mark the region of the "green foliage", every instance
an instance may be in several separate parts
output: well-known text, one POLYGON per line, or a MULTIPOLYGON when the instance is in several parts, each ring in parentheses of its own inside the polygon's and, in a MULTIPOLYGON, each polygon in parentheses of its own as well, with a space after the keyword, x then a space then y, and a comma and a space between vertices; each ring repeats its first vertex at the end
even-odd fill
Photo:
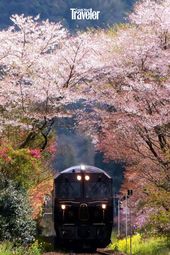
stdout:
POLYGON ((0 185, 0 236, 0 240, 10 240, 16 243, 29 243, 33 241, 36 232, 35 223, 32 219, 31 214, 32 212, 29 205, 26 193, 22 188, 18 186, 13 182, 3 178, 1 174, 0 185))
MULTIPOLYGON (((37 209, 32 207, 33 204, 30 198, 30 192, 40 186, 37 185, 51 177, 48 167, 44 163, 45 158, 47 162, 47 160, 49 155, 42 156, 40 149, 31 149, 27 148, 21 149, 17 149, 8 144, 3 141, 2 145, 0 147, 0 240, 10 240, 16 243, 29 243, 33 241, 36 233, 36 225, 32 218, 33 218, 33 210, 37 209)), ((50 154, 52 148, 48 147, 50 154)), ((38 194, 40 192, 38 189, 38 194)), ((42 199, 43 201, 43 194, 42 199)))
POLYGON ((18 184, 27 189, 34 185, 39 181, 40 177, 40 171, 42 167, 40 159, 33 156, 32 157, 31 151, 28 149, 15 149, 8 145, 5 148, 3 144, 3 146, 0 146, 0 171, 7 179, 11 179, 17 182, 18 184))
POLYGON ((148 215, 146 223, 144 225, 141 230, 145 233, 145 235, 151 234, 170 236, 170 210, 169 206, 170 202, 170 192, 166 190, 166 183, 165 181, 163 182, 164 188, 158 188, 151 185, 152 184, 146 186, 145 192, 150 195, 148 195, 143 202, 143 206, 144 208, 148 208, 148 215))
MULTIPOLYGON (((132 237, 132 254, 135 255, 170 255, 170 241, 168 241, 168 239, 164 237, 151 237, 146 239, 141 236, 140 234, 137 234, 132 237)), ((129 246, 130 242, 130 238, 128 236, 127 243, 127 248, 126 245, 126 239, 114 240, 112 242, 113 244, 109 247, 112 249, 116 251, 118 249, 119 251, 126 252, 129 254, 130 251, 129 246)))
POLYGON ((12 255, 10 254, 17 255, 40 255, 41 253, 41 248, 37 241, 35 242, 31 245, 27 246, 23 246, 17 247, 13 245, 14 244, 10 242, 6 242, 0 243, 0 255, 12 255))
POLYGON ((153 231, 157 233, 159 235, 165 235, 170 236, 170 211, 166 211, 162 209, 159 209, 156 214, 151 215, 151 216, 149 220, 149 225, 148 223, 145 230, 147 230, 151 232, 153 231))

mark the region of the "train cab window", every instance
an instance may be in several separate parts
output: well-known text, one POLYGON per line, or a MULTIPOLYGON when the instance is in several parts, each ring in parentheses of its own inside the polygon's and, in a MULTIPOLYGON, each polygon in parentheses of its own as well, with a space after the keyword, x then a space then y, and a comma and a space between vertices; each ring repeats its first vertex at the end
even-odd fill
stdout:
POLYGON ((65 199, 76 199, 81 197, 81 184, 80 182, 70 181, 68 179, 64 179, 66 180, 63 180, 57 183, 56 187, 56 191, 58 198, 65 199))
POLYGON ((104 199, 110 197, 111 193, 111 186, 108 182, 104 182, 100 181, 101 182, 90 182, 85 184, 85 198, 89 199, 93 198, 98 199, 104 199))

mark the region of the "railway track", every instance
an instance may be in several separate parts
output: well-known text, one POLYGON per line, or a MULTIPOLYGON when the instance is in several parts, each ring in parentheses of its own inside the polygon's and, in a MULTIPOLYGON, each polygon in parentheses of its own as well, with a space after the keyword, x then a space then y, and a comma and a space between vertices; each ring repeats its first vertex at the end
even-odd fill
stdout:
POLYGON ((82 252, 77 251, 77 252, 70 250, 65 250, 61 248, 57 247, 54 247, 54 236, 43 236, 42 241, 43 241, 47 244, 51 245, 51 251, 49 252, 45 252, 41 255, 103 255, 126 255, 125 253, 119 252, 113 252, 113 251, 106 248, 104 249, 97 249, 97 251, 95 252, 82 252))
POLYGON ((101 249, 97 249, 97 253, 96 254, 110 255, 126 255, 126 254, 119 252, 114 252, 111 250, 101 249))
POLYGON ((44 253, 43 255, 100 255, 98 254, 102 255, 100 254, 107 255, 126 255, 123 253, 118 252, 114 252, 110 250, 107 250, 99 249, 94 253, 84 253, 80 252, 82 253, 70 252, 63 252, 59 251, 51 252, 44 253))
POLYGON ((126 255, 125 253, 119 252, 113 252, 113 251, 106 248, 104 249, 100 249, 100 248, 95 251, 97 252, 89 252, 91 251, 85 252, 87 251, 81 252, 77 251, 77 252, 70 250, 65 250, 61 248, 57 247, 54 247, 54 243, 55 239, 54 236, 43 236, 42 239, 45 243, 51 245, 51 251, 49 252, 45 252, 41 255, 103 255, 126 255))
POLYGON ((97 254, 109 255, 114 254, 113 251, 105 250, 98 249, 97 252, 97 254))

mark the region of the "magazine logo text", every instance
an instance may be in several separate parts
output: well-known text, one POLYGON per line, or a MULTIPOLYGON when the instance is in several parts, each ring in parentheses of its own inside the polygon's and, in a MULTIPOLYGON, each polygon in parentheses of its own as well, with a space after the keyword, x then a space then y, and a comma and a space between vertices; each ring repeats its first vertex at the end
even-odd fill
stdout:
POLYGON ((94 11, 92 8, 88 9, 82 9, 74 8, 70 8, 71 14, 71 19, 74 20, 97 20, 99 19, 100 11, 94 11))

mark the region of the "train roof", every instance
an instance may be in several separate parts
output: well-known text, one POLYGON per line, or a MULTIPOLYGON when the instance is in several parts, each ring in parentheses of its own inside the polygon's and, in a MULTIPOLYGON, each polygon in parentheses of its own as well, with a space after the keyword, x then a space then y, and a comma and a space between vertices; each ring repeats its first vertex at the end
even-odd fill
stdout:
POLYGON ((86 173, 101 173, 105 174, 108 178, 111 178, 106 172, 99 168, 93 166, 85 165, 75 165, 77 166, 73 166, 62 171, 56 174, 54 178, 57 178, 60 174, 71 173, 81 173, 83 171, 86 173))

